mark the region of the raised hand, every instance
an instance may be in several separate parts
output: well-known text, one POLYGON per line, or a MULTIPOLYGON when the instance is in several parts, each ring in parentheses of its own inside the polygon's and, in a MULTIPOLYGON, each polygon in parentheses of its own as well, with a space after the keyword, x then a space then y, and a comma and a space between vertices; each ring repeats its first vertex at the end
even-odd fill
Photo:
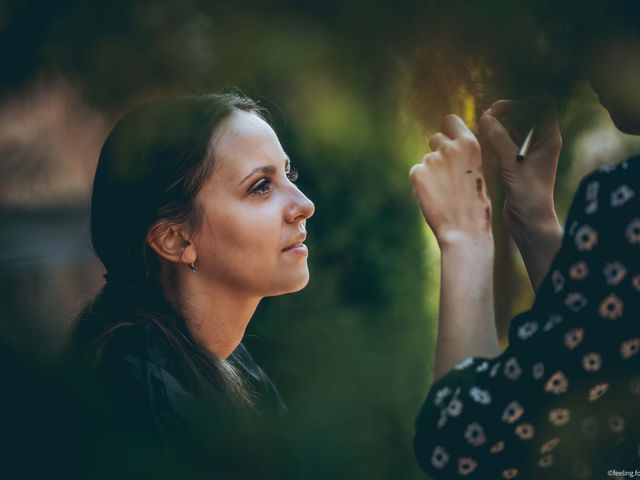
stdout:
POLYGON ((432 152, 425 155, 422 162, 413 166, 410 173, 414 193, 418 200, 425 218, 435 235, 441 248, 454 241, 475 241, 481 238, 491 238, 491 204, 486 192, 486 187, 482 169, 480 146, 475 136, 457 115, 449 115, 444 118, 441 131, 432 136, 429 142, 432 152))
POLYGON ((434 366, 434 379, 438 378, 466 357, 475 356, 491 357, 497 354, 499 349, 496 331, 493 301, 493 264, 494 248, 491 227, 491 204, 487 195, 483 173, 480 147, 476 138, 460 118, 453 114, 444 118, 441 131, 432 136, 429 143, 433 151, 425 156, 422 162, 412 167, 410 176, 414 191, 426 220, 437 238, 441 251, 441 286, 439 312, 439 321, 434 366))
MULTIPOLYGON (((509 228, 535 220, 547 220, 555 215, 553 207, 553 193, 558 160, 562 144, 562 139, 553 107, 547 100, 536 109, 541 113, 529 116, 533 120, 528 124, 520 125, 520 133, 515 125, 510 127, 517 144, 507 129, 508 121, 515 123, 519 112, 532 110, 530 102, 518 102, 506 100, 500 100, 492 105, 480 118, 480 132, 487 144, 495 153, 500 167, 501 179, 505 194, 504 221, 509 228), (524 162, 516 159, 520 144, 529 127, 536 125, 531 146, 524 162)), ((521 114, 520 119, 528 116, 521 114)))
POLYGON ((558 160, 562 144, 562 140, 555 112, 550 100, 537 98, 530 101, 518 102, 503 100, 496 102, 479 118, 480 133, 487 146, 494 152, 499 164, 501 181, 505 194, 503 217, 505 225, 521 251, 533 286, 537 289, 561 243, 562 233, 554 208, 553 195, 558 160), (523 162, 516 159, 520 144, 531 125, 535 125, 534 136, 529 150, 523 162))

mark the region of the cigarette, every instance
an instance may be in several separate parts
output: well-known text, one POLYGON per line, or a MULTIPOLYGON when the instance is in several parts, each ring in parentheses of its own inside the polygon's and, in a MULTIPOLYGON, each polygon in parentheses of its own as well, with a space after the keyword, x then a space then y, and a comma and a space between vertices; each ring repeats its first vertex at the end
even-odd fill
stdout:
POLYGON ((536 127, 531 127, 525 138, 523 143, 519 150, 516 158, 519 162, 523 161, 528 153, 531 143, 532 138, 534 133, 534 128, 536 127))

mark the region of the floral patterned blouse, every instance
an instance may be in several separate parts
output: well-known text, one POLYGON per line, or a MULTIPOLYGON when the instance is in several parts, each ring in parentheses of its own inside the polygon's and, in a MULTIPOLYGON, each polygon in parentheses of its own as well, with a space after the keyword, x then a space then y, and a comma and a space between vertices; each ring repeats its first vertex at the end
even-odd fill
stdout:
POLYGON ((432 386, 417 419, 414 445, 419 465, 435 479, 530 479, 602 479, 612 477, 618 472, 640 469, 640 156, 611 167, 604 167, 586 177, 581 183, 570 210, 562 246, 539 291, 532 309, 514 318, 510 324, 508 348, 496 358, 467 358, 432 386))

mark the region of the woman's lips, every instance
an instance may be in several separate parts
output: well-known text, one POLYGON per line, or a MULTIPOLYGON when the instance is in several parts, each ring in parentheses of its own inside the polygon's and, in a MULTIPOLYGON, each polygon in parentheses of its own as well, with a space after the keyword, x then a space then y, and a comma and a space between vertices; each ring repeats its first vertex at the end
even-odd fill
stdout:
POLYGON ((308 250, 306 245, 302 243, 298 243, 284 249, 283 248, 283 252, 288 253, 290 253, 302 256, 307 256, 308 254, 308 250))

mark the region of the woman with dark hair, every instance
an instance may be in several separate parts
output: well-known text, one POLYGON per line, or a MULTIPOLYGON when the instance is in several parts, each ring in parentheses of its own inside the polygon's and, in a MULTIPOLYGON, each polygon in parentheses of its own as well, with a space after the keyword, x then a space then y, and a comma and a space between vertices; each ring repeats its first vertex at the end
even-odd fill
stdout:
POLYGON ((91 205, 91 229, 93 248, 107 270, 105 287, 77 318, 70 349, 90 364, 123 413, 125 426, 148 435, 150 450, 194 473, 205 473, 210 478, 294 478, 296 456, 277 422, 287 410, 272 382, 256 364, 240 341, 261 298, 298 291, 308 283, 306 220, 314 214, 314 204, 294 185, 297 175, 271 127, 265 121, 257 104, 245 97, 223 94, 184 97, 165 103, 138 108, 118 122, 103 146, 96 172, 91 205))
MULTIPOLYGON (((499 100, 480 117, 480 134, 497 156, 505 195, 503 218, 521 253, 537 297, 531 309, 511 320, 508 347, 500 354, 493 309, 493 240, 491 230, 491 204, 485 192, 480 146, 475 136, 457 116, 448 116, 430 142, 432 150, 411 172, 414 190, 426 219, 435 234, 442 252, 442 282, 433 385, 416 421, 415 450, 419 464, 432 478, 519 479, 601 478, 634 475, 640 465, 640 416, 637 409, 640 393, 640 156, 599 170, 584 178, 575 196, 563 232, 554 211, 553 194, 556 169, 562 142, 555 114, 537 122, 531 148, 523 161, 516 160, 520 144, 514 141, 504 118, 517 116, 523 104, 499 100)), ((640 34, 637 2, 613 2, 625 19, 597 35, 591 29, 585 42, 588 78, 617 127, 627 133, 640 135, 640 34)))

